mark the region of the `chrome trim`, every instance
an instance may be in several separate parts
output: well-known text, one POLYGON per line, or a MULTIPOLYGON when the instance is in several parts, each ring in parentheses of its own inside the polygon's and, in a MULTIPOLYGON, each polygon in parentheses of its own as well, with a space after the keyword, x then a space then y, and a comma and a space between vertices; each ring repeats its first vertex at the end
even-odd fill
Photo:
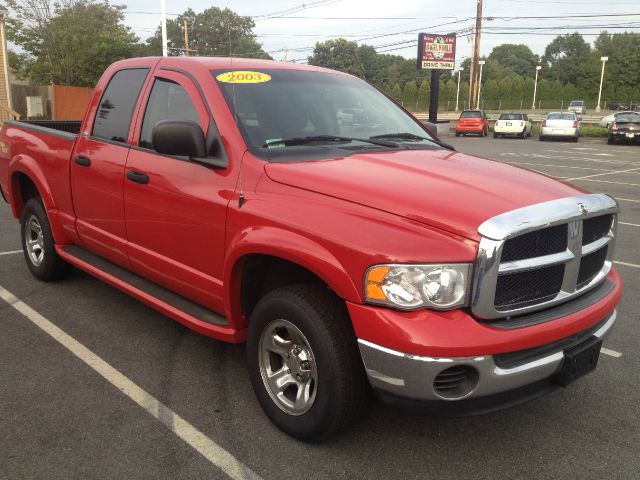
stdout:
POLYGON ((604 194, 584 194, 536 204, 503 213, 487 220, 478 227, 478 233, 484 237, 495 240, 505 240, 513 236, 548 227, 568 222, 572 219, 584 219, 609 213, 617 213, 619 209, 616 199, 604 194), (583 214, 580 205, 587 209, 589 213, 583 214))
POLYGON ((603 280, 611 270, 616 236, 618 204, 613 198, 603 194, 588 194, 575 196, 542 203, 507 212, 492 218, 480 225, 478 231, 482 236, 479 245, 470 304, 475 316, 487 320, 522 314, 549 307, 587 292, 603 280), (495 295, 499 275, 546 267, 563 263, 565 267, 561 288, 556 296, 548 300, 514 308, 495 306, 495 295), (567 248, 564 252, 511 262, 499 263, 505 241, 523 234, 561 224, 567 224, 567 248), (582 257, 608 245, 607 258, 600 272, 589 283, 578 288, 577 283, 582 257), (613 220, 610 230, 604 237, 586 245, 582 246, 583 222, 586 219, 613 213, 613 220))
POLYGON ((568 249, 563 252, 544 256, 508 262, 502 263, 499 266, 499 273, 510 273, 538 268, 567 262, 571 260, 576 256, 568 249))
MULTIPOLYGON (((435 400, 448 401, 480 397, 504 392, 542 380, 551 376, 559 369, 564 359, 564 354, 562 350, 511 368, 502 368, 497 366, 492 355, 484 355, 465 357, 436 357, 413 355, 397 351, 359 338, 358 345, 371 385, 379 390, 406 398, 429 401, 435 400), (445 398, 439 395, 433 388, 434 380, 439 373, 448 368, 457 365, 463 365, 475 368, 479 375, 478 383, 474 389, 463 397, 455 399, 445 398)), ((617 311, 614 310, 605 324, 600 327, 593 335, 604 340, 610 333, 617 319, 617 311)))

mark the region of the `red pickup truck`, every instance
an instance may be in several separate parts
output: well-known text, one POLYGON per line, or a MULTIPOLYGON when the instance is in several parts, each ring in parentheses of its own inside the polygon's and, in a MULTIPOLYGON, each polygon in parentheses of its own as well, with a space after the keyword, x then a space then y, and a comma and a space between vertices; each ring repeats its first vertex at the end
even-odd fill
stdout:
POLYGON ((279 428, 301 440, 323 439, 354 421, 363 412, 372 386, 384 402, 446 415, 482 412, 518 403, 567 384, 595 368, 603 338, 612 330, 623 286, 612 263, 618 208, 616 201, 527 170, 457 152, 431 135, 417 120, 375 88, 350 75, 314 67, 257 60, 188 57, 131 59, 113 64, 100 80, 82 122, 6 122, 0 133, 0 187, 21 227, 26 264, 36 278, 45 281, 63 278, 74 265, 200 333, 225 342, 246 342, 249 376, 262 409, 279 428))

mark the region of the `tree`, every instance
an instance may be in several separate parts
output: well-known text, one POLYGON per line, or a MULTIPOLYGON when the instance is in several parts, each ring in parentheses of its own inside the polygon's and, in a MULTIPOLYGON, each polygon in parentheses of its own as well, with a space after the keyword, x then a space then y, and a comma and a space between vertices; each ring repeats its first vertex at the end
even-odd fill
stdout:
POLYGON ((403 103, 407 108, 414 109, 416 108, 416 104, 418 92, 418 89, 414 81, 408 81, 405 85, 403 93, 403 103))
POLYGON ((533 53, 527 45, 519 44, 503 44, 494 48, 488 58, 488 61, 495 61, 505 70, 505 74, 510 75, 516 74, 525 77, 533 76, 535 72, 535 68, 539 63, 539 57, 533 53))
POLYGON ((558 79, 564 84, 569 83, 576 84, 580 77, 584 75, 584 64, 589 61, 591 50, 589 45, 579 33, 575 33, 556 37, 546 48, 541 61, 549 68, 543 69, 547 79, 553 80, 558 79))
POLYGON ((393 87, 391 94, 392 98, 398 102, 402 102, 402 90, 399 84, 397 82, 393 87))
POLYGON ((349 41, 342 38, 332 40, 328 40, 324 42, 317 42, 314 48, 313 55, 308 58, 308 64, 333 69, 359 76, 364 76, 365 71, 358 58, 358 44, 354 41, 349 41))
POLYGON ((123 6, 114 6, 105 1, 93 0, 63 0, 51 7, 47 0, 7 0, 7 4, 14 13, 8 28, 9 39, 24 51, 23 56, 13 57, 13 65, 24 66, 24 73, 35 82, 82 86, 94 86, 108 65, 115 61, 133 56, 136 51, 137 38, 124 23, 123 6))
MULTIPOLYGON (((250 17, 238 15, 228 8, 222 9, 215 7, 211 7, 197 14, 191 7, 175 18, 167 21, 167 44, 170 55, 179 55, 184 53, 184 23, 187 22, 189 38, 189 49, 195 51, 189 53, 204 56, 238 56, 255 58, 272 59, 256 40, 253 30, 255 23, 250 17)), ((151 55, 161 55, 162 50, 161 30, 158 26, 154 36, 147 40, 148 49, 151 55)))
POLYGON ((418 99, 419 101, 418 106, 418 110, 423 110, 427 109, 429 104, 430 90, 430 85, 428 80, 424 79, 421 83, 418 92, 418 99))

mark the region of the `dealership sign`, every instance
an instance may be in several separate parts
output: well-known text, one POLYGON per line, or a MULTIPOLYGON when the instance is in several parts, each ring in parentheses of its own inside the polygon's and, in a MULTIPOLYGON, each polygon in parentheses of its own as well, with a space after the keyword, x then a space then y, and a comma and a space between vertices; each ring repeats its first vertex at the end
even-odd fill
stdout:
POLYGON ((418 68, 425 69, 447 69, 451 70, 454 68, 456 39, 456 35, 439 35, 420 33, 418 45, 418 68))

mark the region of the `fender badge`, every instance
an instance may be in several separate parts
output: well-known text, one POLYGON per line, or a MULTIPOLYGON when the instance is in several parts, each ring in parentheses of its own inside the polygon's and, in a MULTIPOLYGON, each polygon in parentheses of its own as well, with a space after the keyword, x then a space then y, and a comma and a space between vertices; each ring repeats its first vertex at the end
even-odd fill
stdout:
POLYGON ((589 212, 588 208, 582 203, 577 203, 577 205, 580 211, 581 215, 587 215, 589 212))

